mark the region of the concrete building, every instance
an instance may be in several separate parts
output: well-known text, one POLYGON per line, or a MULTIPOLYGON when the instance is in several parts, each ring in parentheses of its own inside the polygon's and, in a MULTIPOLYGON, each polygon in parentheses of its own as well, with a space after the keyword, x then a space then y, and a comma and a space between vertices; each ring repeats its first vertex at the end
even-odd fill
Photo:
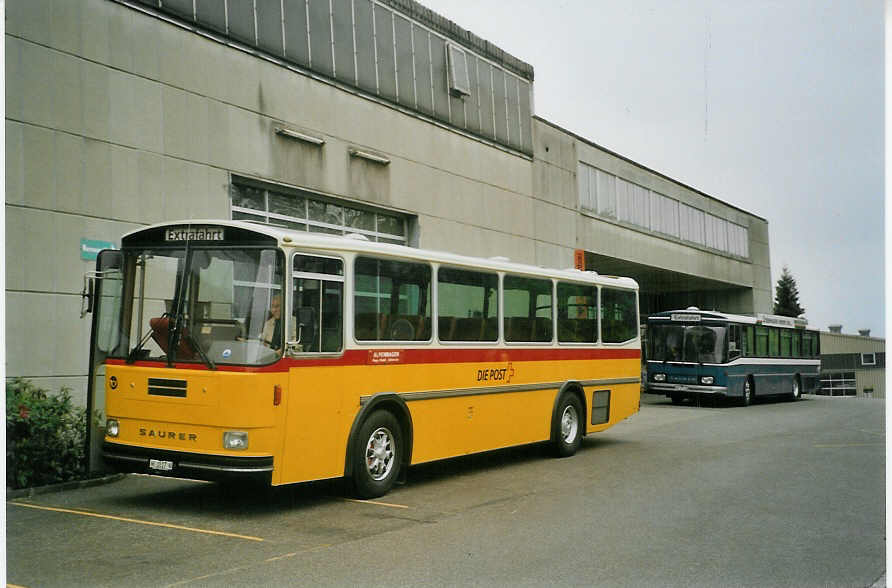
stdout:
POLYGON ((85 398, 90 323, 79 318, 83 274, 92 268, 95 249, 120 243, 120 234, 149 223, 180 218, 247 218, 324 232, 361 232, 372 238, 477 256, 501 256, 544 266, 571 267, 576 260, 601 273, 632 276, 642 284, 642 314, 691 305, 737 313, 771 311, 768 222, 534 116, 534 68, 411 0, 286 0, 246 2, 233 0, 79 0, 11 0, 6 3, 6 146, 7 376, 24 376, 51 390, 66 385, 85 398))
POLYGON ((820 332, 821 360, 821 378, 819 394, 838 396, 850 396, 880 398, 885 398, 885 339, 870 337, 869 330, 860 331, 860 335, 843 334, 841 325, 830 325, 830 332, 820 332))

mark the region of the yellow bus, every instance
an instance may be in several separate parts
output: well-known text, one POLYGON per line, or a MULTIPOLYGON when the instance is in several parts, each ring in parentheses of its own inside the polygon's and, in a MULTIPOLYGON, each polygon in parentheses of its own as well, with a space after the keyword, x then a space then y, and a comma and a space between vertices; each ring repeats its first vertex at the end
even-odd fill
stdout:
POLYGON ((89 297, 93 312, 93 361, 104 365, 105 425, 102 456, 107 466, 116 470, 207 480, 254 476, 275 485, 342 477, 350 478, 357 497, 376 497, 386 493, 411 465, 524 444, 549 442, 558 456, 574 455, 585 434, 602 431, 638 411, 640 403, 640 346, 637 284, 634 280, 575 270, 552 270, 508 262, 505 258, 472 258, 370 240, 360 235, 330 236, 237 221, 165 222, 125 234, 120 250, 101 251, 89 297))

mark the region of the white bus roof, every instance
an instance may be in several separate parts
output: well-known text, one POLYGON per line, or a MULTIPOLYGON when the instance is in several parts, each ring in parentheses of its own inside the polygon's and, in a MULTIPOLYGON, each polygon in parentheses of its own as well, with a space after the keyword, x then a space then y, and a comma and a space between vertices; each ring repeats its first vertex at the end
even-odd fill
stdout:
POLYGON ((600 275, 595 272, 569 268, 563 270, 516 263, 501 257, 488 258, 467 256, 394 244, 371 241, 358 234, 342 236, 312 233, 245 221, 212 219, 197 219, 158 223, 125 233, 124 238, 149 230, 172 226, 231 226, 276 239, 279 246, 289 248, 293 247, 309 249, 318 252, 349 252, 361 254, 374 254, 469 268, 516 273, 534 276, 595 283, 601 285, 638 290, 638 284, 633 278, 600 275))
POLYGON ((677 321, 696 320, 713 320, 726 321, 747 324, 754 324, 792 328, 807 328, 807 319, 760 313, 753 316, 726 313, 719 311, 708 311, 690 307, 691 308, 666 311, 649 315, 648 319, 677 321))

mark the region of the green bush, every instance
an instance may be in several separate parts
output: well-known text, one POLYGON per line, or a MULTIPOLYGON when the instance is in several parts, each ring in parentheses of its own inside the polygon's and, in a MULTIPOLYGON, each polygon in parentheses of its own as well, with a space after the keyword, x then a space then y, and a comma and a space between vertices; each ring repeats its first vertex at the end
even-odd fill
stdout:
POLYGON ((86 429, 86 410, 72 405, 69 388, 63 387, 58 394, 50 394, 22 377, 7 381, 6 390, 6 404, 7 426, 6 432, 7 488, 14 489, 57 483, 84 477, 84 460, 86 429))

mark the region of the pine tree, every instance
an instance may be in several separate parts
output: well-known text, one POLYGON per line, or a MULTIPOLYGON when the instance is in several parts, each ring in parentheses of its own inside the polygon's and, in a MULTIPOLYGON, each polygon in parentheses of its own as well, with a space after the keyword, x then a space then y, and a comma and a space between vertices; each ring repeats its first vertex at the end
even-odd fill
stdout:
POLYGON ((798 289, 795 280, 785 265, 781 276, 777 283, 774 307, 774 314, 782 316, 797 317, 804 313, 805 309, 800 306, 798 289))

